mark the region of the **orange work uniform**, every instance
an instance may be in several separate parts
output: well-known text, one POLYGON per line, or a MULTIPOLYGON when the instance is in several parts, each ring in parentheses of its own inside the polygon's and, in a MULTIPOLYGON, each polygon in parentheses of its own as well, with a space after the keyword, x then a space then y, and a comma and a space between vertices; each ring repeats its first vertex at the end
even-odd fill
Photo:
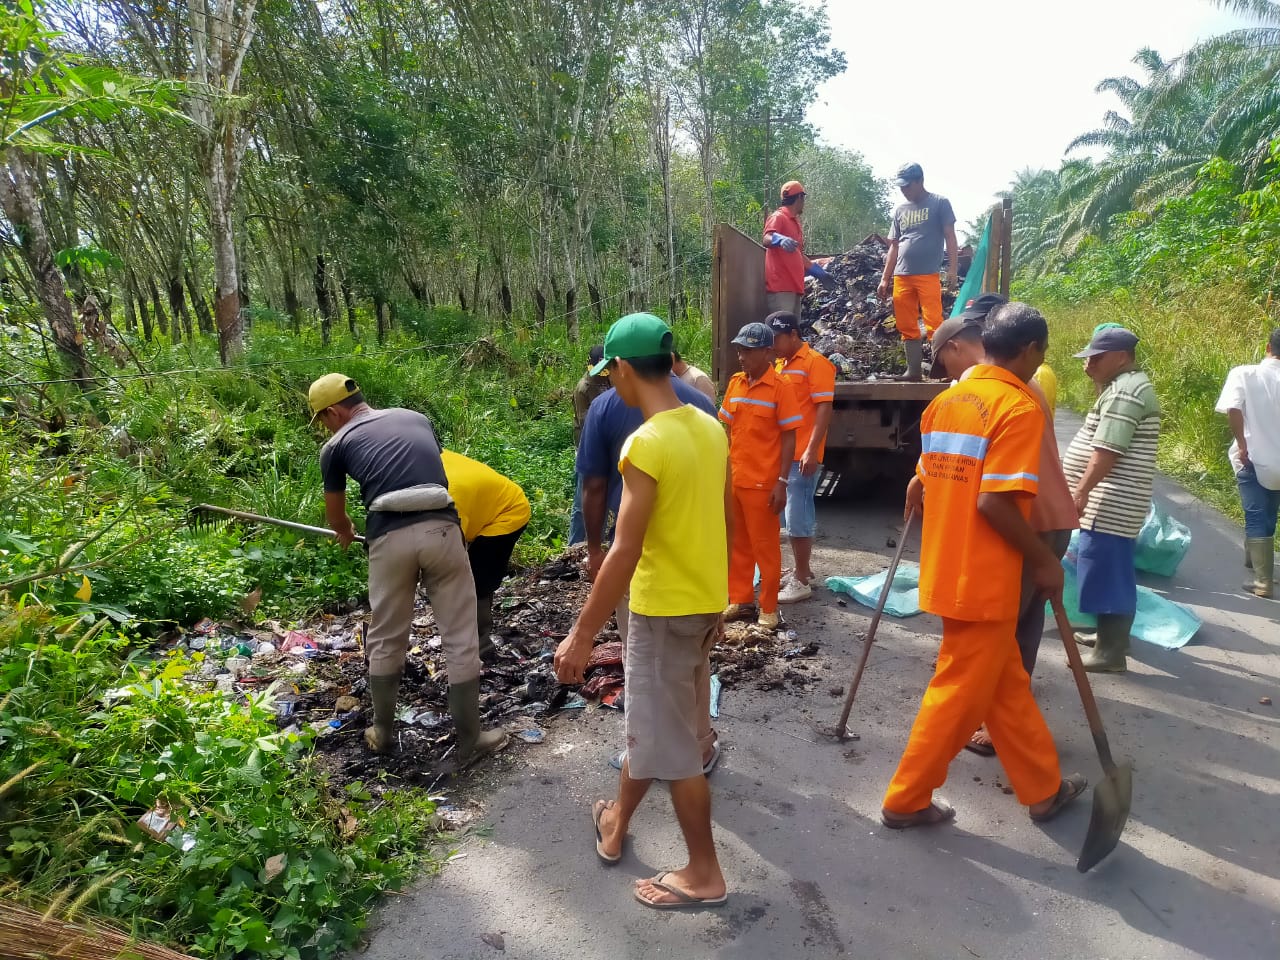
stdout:
POLYGON ((922 315, 927 337, 931 339, 934 332, 944 319, 940 276, 935 273, 922 275, 898 275, 893 278, 893 307, 896 326, 903 340, 920 340, 919 320, 922 315))
MULTIPOLYGON (((794 460, 798 463, 811 440, 815 425, 818 404, 833 404, 836 375, 835 366, 825 357, 804 341, 794 356, 789 359, 778 358, 776 365, 777 372, 792 385, 803 418, 797 432, 794 460)), ((825 452, 825 435, 817 452, 818 463, 822 462, 825 452)))
POLYGON ((729 428, 733 497, 733 525, 729 577, 729 603, 750 604, 754 598, 754 568, 760 568, 760 612, 776 613, 781 576, 780 516, 769 507, 769 496, 779 478, 786 480, 786 468, 780 464, 783 432, 797 430, 803 419, 792 387, 770 367, 752 384, 743 372, 735 373, 727 387, 719 417, 729 428))
POLYGON ((925 693, 905 750, 883 801, 885 811, 907 815, 929 807, 934 789, 944 784, 949 763, 984 719, 999 758, 1021 804, 1031 805, 1055 796, 1062 779, 1053 739, 1032 695, 1015 638, 1022 563, 1021 554, 992 528, 976 507, 980 492, 1020 492, 1019 507, 1025 519, 1037 489, 1044 414, 1027 386, 1003 368, 981 364, 931 403, 921 419, 922 449, 916 472, 926 488, 919 591, 922 608, 943 618, 943 638, 934 676, 925 693))
POLYGON ((810 262, 803 253, 804 237, 802 225, 789 206, 776 209, 767 219, 763 229, 765 240, 765 284, 767 293, 795 293, 803 295, 805 291, 805 275, 810 262), (777 233, 795 240, 798 245, 796 251, 788 252, 782 248, 768 245, 767 238, 770 233, 777 233))

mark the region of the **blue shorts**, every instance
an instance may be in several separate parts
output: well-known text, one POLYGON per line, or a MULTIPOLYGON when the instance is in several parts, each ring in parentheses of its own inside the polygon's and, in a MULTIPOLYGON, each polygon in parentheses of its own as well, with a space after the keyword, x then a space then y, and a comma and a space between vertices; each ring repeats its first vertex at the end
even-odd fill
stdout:
POLYGON ((811 476, 805 477, 800 474, 800 465, 798 461, 794 461, 789 472, 787 484, 787 497, 785 509, 785 532, 789 537, 812 538, 816 532, 816 515, 815 500, 817 488, 823 471, 820 465, 811 476))
POLYGON ((1079 590, 1079 608, 1083 613, 1131 615, 1136 612, 1137 588, 1135 567, 1134 566, 1136 539, 1082 529, 1079 532, 1077 571, 1079 590))

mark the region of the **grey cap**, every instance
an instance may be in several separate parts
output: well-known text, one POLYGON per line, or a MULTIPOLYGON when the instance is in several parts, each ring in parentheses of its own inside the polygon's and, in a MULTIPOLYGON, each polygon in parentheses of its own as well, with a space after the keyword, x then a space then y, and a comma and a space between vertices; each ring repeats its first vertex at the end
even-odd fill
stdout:
POLYGON ((922 168, 918 163, 909 163, 902 166, 897 172, 895 181, 897 186, 901 188, 912 182, 923 181, 924 175, 922 168))
POLYGON ((1109 325, 1095 331, 1094 335, 1086 348, 1073 355, 1077 358, 1087 358, 1109 352, 1132 352, 1139 341, 1138 336, 1126 328, 1116 325, 1109 325))
POLYGON ((731 342, 734 344, 749 348, 771 347, 774 343, 774 335, 769 326, 760 322, 754 322, 745 325, 731 342))
POLYGON ((964 330, 971 329, 980 331, 983 325, 980 321, 968 320, 958 316, 945 320, 934 332, 930 340, 933 355, 935 361, 944 346, 964 330))

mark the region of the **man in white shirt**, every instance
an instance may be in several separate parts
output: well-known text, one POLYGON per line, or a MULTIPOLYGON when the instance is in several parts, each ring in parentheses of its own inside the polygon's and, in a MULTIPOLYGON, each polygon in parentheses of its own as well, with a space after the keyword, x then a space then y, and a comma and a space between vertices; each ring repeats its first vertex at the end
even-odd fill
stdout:
POLYGON ((1269 599, 1273 596, 1274 540, 1280 508, 1280 327, 1271 332, 1264 359, 1259 364, 1234 367, 1229 373, 1215 411, 1227 415, 1234 440, 1227 454, 1235 472, 1245 517, 1246 565, 1253 568, 1253 577, 1244 583, 1244 589, 1256 596, 1269 599))
POLYGON ((673 362, 672 371, 682 381, 705 395, 713 404, 717 402, 715 386, 712 380, 704 371, 684 360, 678 351, 672 351, 673 362))

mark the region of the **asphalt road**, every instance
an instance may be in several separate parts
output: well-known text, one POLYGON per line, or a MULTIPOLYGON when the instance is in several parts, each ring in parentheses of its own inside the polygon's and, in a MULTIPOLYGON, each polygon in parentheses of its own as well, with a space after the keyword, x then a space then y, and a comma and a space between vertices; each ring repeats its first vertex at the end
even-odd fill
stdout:
MULTIPOLYGON (((838 745, 814 734, 814 723, 834 721, 841 703, 829 690, 848 683, 870 611, 839 604, 825 588, 786 612, 801 639, 819 641, 818 682, 809 693, 726 690, 718 725, 726 751, 712 781, 716 836, 730 889, 730 902, 720 909, 674 915, 647 910, 632 900, 632 880, 683 864, 682 847, 665 790, 655 787, 636 819, 622 865, 604 869, 594 857, 590 803, 613 794, 617 776, 605 763, 621 739, 621 717, 609 711, 562 714, 540 746, 519 745, 451 791, 454 798, 470 799, 482 828, 461 839, 455 861, 381 910, 370 933, 367 960, 702 958, 1063 958, 1275 960, 1280 952, 1280 707, 1259 704, 1264 697, 1280 700, 1280 606, 1243 595, 1240 528, 1169 483, 1160 483, 1157 496, 1193 530, 1193 548, 1174 579, 1147 584, 1195 610, 1205 624, 1193 643, 1176 652, 1136 643, 1128 675, 1097 677, 1094 685, 1116 756, 1134 762, 1133 816, 1116 853, 1086 876, 1074 864, 1090 816, 1087 800, 1044 828, 1032 824, 1014 797, 1003 794, 999 761, 961 752, 942 791, 960 813, 951 827, 896 833, 879 825, 880 798, 897 761, 936 654, 939 622, 928 614, 883 624, 850 724, 860 740, 838 745)), ((899 522, 892 507, 824 502, 814 567, 821 576, 883 570, 899 522)), ((1048 629, 1033 684, 1067 770, 1080 770, 1096 783, 1101 773, 1055 629, 1048 629)))

